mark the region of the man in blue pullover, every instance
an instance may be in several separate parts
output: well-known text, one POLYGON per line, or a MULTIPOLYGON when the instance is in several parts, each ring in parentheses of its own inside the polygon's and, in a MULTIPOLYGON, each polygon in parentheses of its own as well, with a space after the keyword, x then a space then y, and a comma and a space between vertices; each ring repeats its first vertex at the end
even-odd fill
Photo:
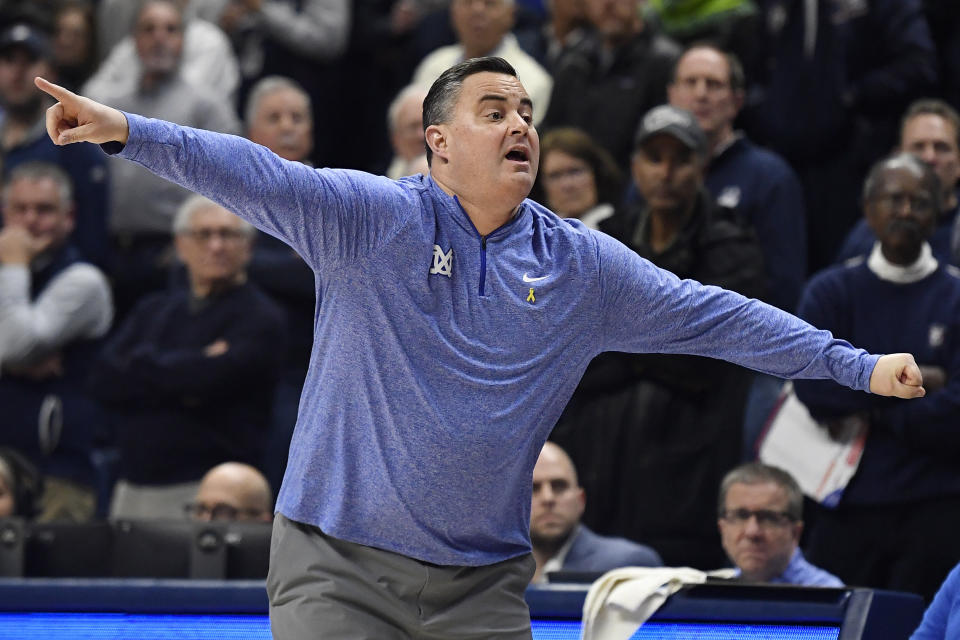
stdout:
POLYGON ((528 199, 539 163, 539 139, 532 123, 534 106, 512 68, 500 58, 482 58, 462 62, 442 74, 431 88, 423 108, 430 174, 392 180, 355 171, 316 169, 285 161, 246 140, 126 114, 78 96, 38 78, 38 85, 61 101, 48 112, 48 131, 57 144, 90 141, 212 198, 294 247, 316 274, 318 299, 313 348, 286 474, 278 497, 268 589, 273 633, 279 638, 450 638, 530 638, 529 614, 523 596, 535 566, 530 550, 531 474, 540 450, 588 362, 601 351, 693 353, 727 359, 785 377, 831 378, 856 389, 911 398, 924 395, 921 375, 910 354, 869 355, 770 306, 663 272, 609 237, 559 217, 528 199))
POLYGON ((934 169, 912 154, 902 153, 875 164, 865 183, 863 196, 865 216, 877 240, 869 256, 829 268, 812 279, 802 296, 798 313, 808 321, 876 351, 908 349, 917 356, 930 395, 915 403, 906 403, 850 392, 829 381, 796 381, 796 393, 816 418, 828 422, 854 419, 866 421, 870 428, 863 457, 836 510, 821 510, 810 533, 808 551, 811 561, 838 575, 845 583, 916 592, 930 599, 960 556, 960 539, 955 535, 960 522, 960 475, 954 458, 960 444, 956 429, 960 408, 960 349, 956 331, 960 308, 960 271, 935 259, 929 243, 940 211, 940 185, 934 169))

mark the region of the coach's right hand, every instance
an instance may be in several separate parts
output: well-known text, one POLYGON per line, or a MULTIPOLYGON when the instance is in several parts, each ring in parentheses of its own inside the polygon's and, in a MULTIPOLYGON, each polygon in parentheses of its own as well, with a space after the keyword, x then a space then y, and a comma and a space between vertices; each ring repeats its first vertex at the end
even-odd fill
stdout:
POLYGON ((54 144, 63 145, 79 142, 89 142, 98 144, 115 141, 126 145, 129 132, 127 120, 122 112, 71 92, 40 77, 35 77, 35 83, 38 88, 55 98, 58 102, 47 110, 46 117, 47 131, 54 144))

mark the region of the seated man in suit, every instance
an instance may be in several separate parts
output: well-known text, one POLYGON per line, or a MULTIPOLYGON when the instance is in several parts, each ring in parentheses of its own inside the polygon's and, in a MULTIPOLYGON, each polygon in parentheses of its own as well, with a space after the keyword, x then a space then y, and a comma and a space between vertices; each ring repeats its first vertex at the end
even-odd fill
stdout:
POLYGON ((737 575, 745 581, 795 584, 807 586, 840 587, 844 585, 840 579, 806 561, 798 546, 803 526, 802 516, 803 496, 798 484, 790 474, 776 467, 755 462, 739 466, 727 473, 721 484, 718 499, 718 524, 724 549, 735 566, 737 575))
POLYGON ((584 489, 579 486, 576 471, 570 458, 562 448, 548 441, 541 451, 533 473, 533 493, 530 526, 530 534, 537 567, 532 583, 544 582, 548 572, 563 570, 568 571, 605 572, 615 568, 627 566, 661 566, 662 562, 657 552, 650 548, 622 538, 607 537, 596 534, 580 523, 586 501, 584 489))

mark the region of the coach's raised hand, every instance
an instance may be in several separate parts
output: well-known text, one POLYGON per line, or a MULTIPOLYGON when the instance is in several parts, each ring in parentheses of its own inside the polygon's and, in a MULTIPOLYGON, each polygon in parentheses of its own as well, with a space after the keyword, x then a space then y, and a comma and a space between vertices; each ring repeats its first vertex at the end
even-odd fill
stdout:
POLYGON ((126 144, 129 131, 128 124, 122 112, 71 92, 40 77, 35 77, 35 83, 38 88, 55 98, 58 102, 47 110, 46 117, 47 132, 55 144, 64 145, 79 142, 89 142, 99 144, 114 141, 126 144))

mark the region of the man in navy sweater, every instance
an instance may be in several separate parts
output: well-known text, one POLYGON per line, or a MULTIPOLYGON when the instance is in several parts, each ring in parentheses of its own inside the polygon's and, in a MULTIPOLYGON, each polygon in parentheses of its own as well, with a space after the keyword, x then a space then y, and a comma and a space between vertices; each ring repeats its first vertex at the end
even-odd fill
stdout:
POLYGON ((911 154, 902 153, 877 163, 867 178, 863 196, 866 219, 878 240, 869 256, 821 271, 807 286, 798 311, 804 319, 875 351, 907 349, 916 355, 930 395, 913 403, 851 393, 827 381, 795 381, 796 393, 816 418, 829 422, 855 419, 869 424, 870 431, 859 467, 836 510, 821 509, 810 537, 808 552, 811 561, 838 575, 845 583, 917 592, 930 599, 960 555, 960 475, 955 456, 960 447, 960 341, 957 329, 960 316, 960 271, 933 258, 928 240, 937 220, 940 190, 934 170, 911 154))
POLYGON ((131 518, 182 517, 184 505, 192 500, 206 471, 220 462, 233 461, 260 464, 272 403, 273 393, 284 351, 284 323, 281 310, 247 279, 246 266, 250 258, 253 227, 220 206, 198 195, 186 200, 174 220, 175 247, 188 272, 189 287, 144 296, 106 346, 91 371, 91 389, 115 416, 116 437, 121 453, 118 482, 111 501, 110 516, 131 518))
MULTIPOLYGON (((529 537, 532 469, 544 443, 589 361, 603 351, 691 353, 722 358, 784 376, 830 378, 860 390, 912 398, 924 395, 920 372, 910 354, 871 355, 770 306, 721 289, 681 279, 654 266, 608 236, 559 217, 528 199, 539 165, 539 136, 532 124, 534 107, 515 70, 501 58, 478 58, 452 66, 431 87, 423 109, 430 173, 396 181, 355 171, 311 168, 284 160, 250 141, 119 112, 37 78, 38 85, 61 100, 48 114, 48 132, 59 145, 87 140, 211 198, 292 245, 315 271, 321 304, 315 312, 315 338, 288 465, 278 498, 268 585, 273 635, 284 638, 530 638, 530 619, 523 595, 535 568, 529 537)), ((675 127, 669 117, 649 125, 675 127)))

